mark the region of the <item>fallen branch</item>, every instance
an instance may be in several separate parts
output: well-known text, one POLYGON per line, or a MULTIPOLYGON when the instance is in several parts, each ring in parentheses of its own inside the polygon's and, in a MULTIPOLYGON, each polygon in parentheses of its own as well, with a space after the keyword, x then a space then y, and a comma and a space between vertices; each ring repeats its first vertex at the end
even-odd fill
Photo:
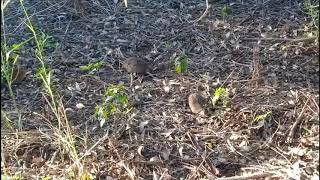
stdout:
POLYGON ((310 97, 309 96, 305 103, 300 113, 295 122, 292 126, 288 134, 287 141, 290 143, 292 143, 294 138, 295 133, 298 126, 301 122, 302 121, 302 117, 306 109, 306 107, 309 101, 310 97))
POLYGON ((241 40, 250 41, 285 41, 291 43, 300 42, 304 42, 313 41, 317 39, 317 37, 313 36, 312 37, 302 38, 295 39, 279 38, 241 38, 241 40))
POLYGON ((259 173, 250 175, 240 176, 227 177, 223 178, 219 178, 216 180, 240 180, 255 179, 262 178, 271 176, 272 175, 271 173, 263 172, 264 173, 259 173))

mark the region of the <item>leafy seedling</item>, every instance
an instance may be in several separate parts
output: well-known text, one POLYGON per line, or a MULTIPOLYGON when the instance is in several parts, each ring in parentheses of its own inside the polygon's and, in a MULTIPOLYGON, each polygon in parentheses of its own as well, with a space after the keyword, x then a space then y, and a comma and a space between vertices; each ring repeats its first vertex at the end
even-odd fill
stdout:
POLYGON ((270 111, 267 112, 263 114, 259 115, 258 115, 254 118, 254 122, 264 121, 266 118, 267 117, 273 113, 270 111))
POLYGON ((310 25, 316 27, 317 30, 319 27, 319 1, 317 5, 316 2, 311 2, 311 0, 305 0, 304 3, 304 8, 306 13, 310 16, 311 20, 310 25))
POLYGON ((80 66, 80 70, 84 71, 88 71, 89 73, 93 73, 98 70, 102 68, 104 66, 105 62, 101 61, 97 61, 99 62, 92 63, 86 64, 88 65, 80 66))
POLYGON ((166 42, 165 42, 164 46, 166 46, 164 47, 168 49, 172 47, 172 43, 168 41, 166 42))
POLYGON ((3 43, 1 45, 1 85, 5 85, 3 84, 5 81, 6 85, 7 85, 11 87, 11 85, 14 79, 14 69, 18 60, 18 57, 19 51, 23 46, 25 44, 31 40, 33 38, 30 38, 20 43, 16 43, 12 44, 10 48, 8 47, 3 43))
POLYGON ((106 121, 108 119, 112 117, 117 117, 126 114, 131 110, 129 107, 129 102, 128 97, 125 91, 124 85, 122 84, 118 84, 120 85, 112 85, 108 87, 105 91, 102 104, 96 107, 95 116, 100 122, 100 127, 102 127, 106 121))
POLYGON ((249 128, 255 129, 259 129, 265 125, 265 121, 267 117, 269 117, 272 113, 273 112, 270 111, 266 112, 266 113, 255 116, 254 120, 253 118, 253 124, 255 124, 251 127, 249 128))
POLYGON ((225 17, 231 14, 232 12, 230 5, 225 4, 222 10, 222 12, 221 12, 223 17, 225 17))
POLYGON ((80 179, 83 180, 93 180, 94 179, 91 173, 87 171, 83 172, 80 179))
POLYGON ((45 80, 49 83, 47 84, 51 84, 51 80, 52 70, 51 71, 47 64, 42 65, 44 66, 39 66, 36 71, 36 79, 40 80, 41 82, 45 80))
POLYGON ((223 105, 221 106, 226 107, 229 105, 229 95, 227 89, 222 87, 220 87, 216 89, 213 97, 211 97, 211 102, 213 106, 219 106, 223 105))
POLYGON ((188 59, 186 55, 184 54, 180 56, 179 55, 176 59, 175 57, 175 71, 178 73, 183 73, 187 71, 188 65, 188 59))
POLYGON ((45 48, 44 46, 45 51, 52 53, 54 51, 59 48, 60 45, 59 42, 56 41, 52 36, 48 36, 47 38, 47 42, 45 44, 45 48))

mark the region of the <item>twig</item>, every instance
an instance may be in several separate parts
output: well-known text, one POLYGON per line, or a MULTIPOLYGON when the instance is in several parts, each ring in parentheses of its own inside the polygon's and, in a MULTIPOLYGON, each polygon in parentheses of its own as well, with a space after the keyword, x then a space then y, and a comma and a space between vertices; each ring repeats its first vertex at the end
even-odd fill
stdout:
POLYGON ((206 0, 206 8, 204 12, 196 21, 197 22, 201 21, 207 14, 210 7, 211 7, 208 2, 208 0, 206 0))
POLYGON ((302 119, 302 115, 304 114, 305 110, 310 98, 310 96, 309 96, 304 105, 298 117, 295 122, 292 126, 288 134, 287 141, 290 143, 292 143, 294 136, 295 133, 298 125, 300 124, 302 119))
POLYGON ((81 160, 90 154, 95 147, 108 138, 109 134, 109 131, 107 131, 107 133, 101 138, 90 148, 78 159, 77 160, 77 161, 73 163, 70 167, 73 167, 76 163, 80 163, 81 160))
POLYGON ((232 71, 225 80, 222 84, 221 87, 223 87, 232 76, 234 72, 234 70, 232 70, 232 71))
POLYGON ((318 38, 314 36, 310 37, 304 38, 293 39, 279 38, 241 38, 241 40, 250 41, 289 41, 289 43, 301 42, 308 41, 312 41, 318 38))
POLYGON ((223 178, 219 178, 216 180, 240 180, 255 179, 267 177, 272 175, 273 174, 266 172, 262 172, 264 173, 258 173, 250 175, 240 176, 236 176, 223 178))
POLYGON ((196 140, 194 136, 189 131, 187 134, 194 147, 196 148, 198 152, 202 151, 202 156, 203 162, 204 162, 209 166, 210 170, 210 174, 217 175, 221 174, 220 173, 219 169, 213 166, 211 162, 208 160, 208 156, 206 156, 206 151, 203 151, 199 144, 196 140))

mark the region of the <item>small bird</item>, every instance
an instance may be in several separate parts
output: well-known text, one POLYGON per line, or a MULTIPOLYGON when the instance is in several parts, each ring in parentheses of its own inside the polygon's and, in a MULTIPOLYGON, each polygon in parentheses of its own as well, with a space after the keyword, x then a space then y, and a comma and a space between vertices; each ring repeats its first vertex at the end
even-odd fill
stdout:
POLYGON ((207 102, 207 99, 203 96, 197 93, 193 93, 188 96, 188 103, 190 108, 193 113, 198 114, 202 116, 206 116, 205 114, 205 110, 207 102))
POLYGON ((140 59, 134 58, 128 58, 123 62, 122 66, 126 71, 130 73, 145 74, 149 68, 146 62, 140 59))
POLYGON ((27 72, 27 69, 23 68, 25 67, 17 66, 19 67, 15 67, 13 70, 12 78, 13 82, 19 83, 23 81, 26 76, 27 72))
MULTIPOLYGON (((20 84, 25 78, 28 72, 27 69, 18 65, 19 66, 14 67, 12 70, 12 80, 11 78, 12 83, 16 84, 20 84)), ((8 85, 3 74, 1 74, 1 90, 5 88, 8 88, 8 85)))
POLYGON ((134 85, 133 84, 133 73, 138 74, 144 75, 148 72, 149 68, 148 64, 144 61, 142 59, 134 58, 128 58, 122 63, 122 67, 129 73, 130 73, 130 86, 134 85))

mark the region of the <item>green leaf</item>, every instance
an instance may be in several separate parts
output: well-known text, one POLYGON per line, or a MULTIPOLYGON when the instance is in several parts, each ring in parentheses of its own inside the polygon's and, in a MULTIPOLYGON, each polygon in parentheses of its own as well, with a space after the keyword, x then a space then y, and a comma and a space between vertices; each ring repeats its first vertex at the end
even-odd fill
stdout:
POLYGON ((229 101, 229 96, 226 88, 220 87, 216 89, 214 93, 214 95, 211 99, 213 107, 214 106, 215 106, 219 100, 221 100, 224 107, 226 107, 228 105, 229 101))
POLYGON ((79 70, 86 71, 92 71, 90 72, 95 71, 101 69, 105 63, 102 61, 97 61, 99 62, 91 63, 90 63, 86 65, 78 67, 81 69, 79 70))
POLYGON ((228 4, 224 5, 223 9, 222 10, 222 16, 224 16, 224 17, 231 14, 232 11, 230 5, 226 5, 228 4))
POLYGON ((172 42, 171 44, 168 40, 168 42, 165 42, 164 46, 166 47, 164 48, 171 48, 172 46, 172 42))
POLYGON ((256 122, 260 121, 265 120, 268 115, 273 114, 271 113, 273 112, 269 111, 266 113, 261 115, 257 115, 254 120, 254 122, 256 122))
POLYGON ((90 66, 84 65, 86 66, 82 66, 78 67, 81 69, 79 70, 85 71, 89 71, 90 70, 90 66))
POLYGON ((112 114, 116 112, 117 110, 117 109, 116 105, 112 103, 113 104, 110 104, 108 108, 111 113, 112 114))
POLYGON ((178 73, 183 73, 187 71, 188 65, 188 60, 187 56, 183 54, 183 55, 176 58, 175 61, 175 71, 178 73))
POLYGON ((52 179, 48 176, 45 176, 40 179, 42 180, 48 180, 52 179))
POLYGON ((91 174, 87 171, 85 171, 81 176, 81 180, 93 180, 93 178, 91 174))
POLYGON ((106 88, 104 92, 103 103, 100 107, 102 108, 96 108, 96 110, 95 117, 99 120, 104 122, 100 122, 100 125, 103 125, 106 120, 112 116, 117 116, 122 114, 126 114, 128 103, 128 97, 126 93, 125 92, 125 88, 123 84, 120 84, 116 85, 111 85, 107 88, 106 88), (99 115, 102 114, 104 115, 99 115))
POLYGON ((13 44, 12 47, 12 49, 18 49, 20 47, 19 44, 13 44))

